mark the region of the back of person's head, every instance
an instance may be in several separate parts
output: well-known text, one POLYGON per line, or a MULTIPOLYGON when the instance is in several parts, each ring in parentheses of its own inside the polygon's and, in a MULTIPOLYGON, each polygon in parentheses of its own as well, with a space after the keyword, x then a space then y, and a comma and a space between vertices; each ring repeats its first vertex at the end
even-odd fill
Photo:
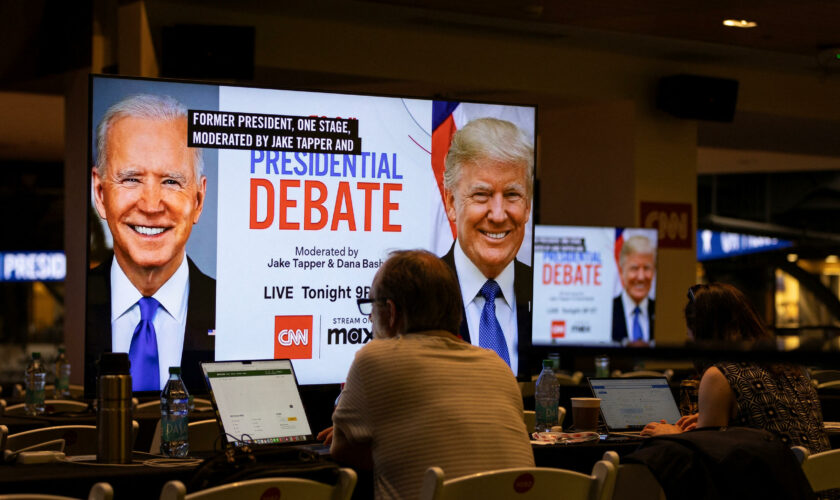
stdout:
POLYGON ((757 342, 772 338, 772 334, 766 330, 755 308, 742 292, 730 285, 722 283, 693 285, 689 290, 689 300, 685 308, 685 316, 686 324, 698 342, 757 342))
POLYGON ((408 333, 432 330, 443 330, 457 335, 461 319, 461 306, 460 289, 452 269, 438 257, 426 250, 403 250, 392 252, 377 273, 373 283, 373 296, 378 299, 389 299, 394 303, 402 324, 397 324, 397 333, 408 333))
POLYGON ((493 118, 479 118, 469 122, 454 134, 445 159, 444 186, 447 190, 454 191, 461 176, 461 166, 479 163, 483 161, 494 161, 516 165, 522 168, 528 199, 533 197, 533 167, 534 159, 533 146, 527 135, 512 122, 493 118))

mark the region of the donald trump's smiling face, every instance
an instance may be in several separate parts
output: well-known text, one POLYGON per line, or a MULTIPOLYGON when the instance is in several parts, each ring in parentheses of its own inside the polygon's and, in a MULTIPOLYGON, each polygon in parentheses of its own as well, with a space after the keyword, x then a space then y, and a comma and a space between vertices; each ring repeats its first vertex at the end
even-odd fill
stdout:
POLYGON ((528 197, 528 170, 527 166, 492 160, 474 162, 462 165, 460 174, 454 189, 446 192, 446 209, 448 218, 456 224, 457 238, 463 251, 487 278, 495 278, 515 258, 524 238, 526 225, 530 215, 530 201, 528 197))

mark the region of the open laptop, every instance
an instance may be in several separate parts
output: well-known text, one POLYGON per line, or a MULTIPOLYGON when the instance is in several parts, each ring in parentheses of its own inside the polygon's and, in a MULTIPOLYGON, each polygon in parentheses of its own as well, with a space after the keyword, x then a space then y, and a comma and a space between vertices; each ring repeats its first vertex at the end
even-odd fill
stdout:
POLYGON ((666 377, 652 377, 650 378, 588 378, 589 384, 594 396, 601 399, 600 410, 609 435, 638 436, 645 425, 651 422, 658 422, 663 419, 672 424, 676 422, 681 416, 666 377))
POLYGON ((315 440, 303 406, 293 366, 289 359, 275 360, 202 362, 201 365, 217 416, 218 423, 226 442, 238 447, 246 444, 252 447, 312 444, 313 450, 323 453, 329 449, 315 440))

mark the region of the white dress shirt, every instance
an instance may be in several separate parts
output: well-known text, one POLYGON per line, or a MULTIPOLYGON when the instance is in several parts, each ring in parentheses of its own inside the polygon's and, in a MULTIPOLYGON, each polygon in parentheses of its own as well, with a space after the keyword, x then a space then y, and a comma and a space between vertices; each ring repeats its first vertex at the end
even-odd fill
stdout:
MULTIPOLYGON (((153 296, 160 304, 153 321, 156 335, 159 360, 159 368, 160 390, 169 378, 169 366, 180 366, 184 341, 189 291, 189 269, 186 257, 184 257, 181 264, 173 275, 153 296)), ((112 351, 128 353, 133 335, 141 316, 138 302, 142 295, 129 280, 114 257, 111 267, 111 305, 112 351)))
MULTIPOLYGON (((487 279, 463 251, 457 240, 454 246, 454 259, 457 276, 461 290, 465 311, 466 319, 470 334, 470 340, 473 345, 479 346, 479 328, 480 318, 486 299, 479 293, 487 279)), ((511 261, 494 280, 499 284, 501 292, 495 299, 496 316, 503 332, 513 373, 517 375, 518 361, 518 345, 516 303, 514 291, 514 261, 511 261)))
MULTIPOLYGON (((627 341, 633 341, 633 334, 634 310, 637 305, 633 299, 629 296, 625 290, 622 290, 621 297, 628 334, 627 341)), ((649 300, 646 296, 638 306, 640 309, 639 318, 639 322, 642 332, 642 339, 646 342, 650 342, 650 325, 648 311, 649 300)))

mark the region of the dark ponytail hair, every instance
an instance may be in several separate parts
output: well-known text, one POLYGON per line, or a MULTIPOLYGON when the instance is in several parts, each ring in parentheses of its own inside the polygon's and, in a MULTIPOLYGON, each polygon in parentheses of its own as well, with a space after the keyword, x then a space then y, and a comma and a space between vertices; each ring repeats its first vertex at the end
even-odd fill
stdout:
MULTIPOLYGON (((755 308, 742 292, 730 285, 722 283, 697 284, 690 288, 688 294, 688 302, 685 308, 685 316, 686 324, 693 334, 697 344, 708 344, 718 347, 740 343, 745 348, 751 348, 758 344, 773 348, 773 335, 763 324, 755 308)), ((786 363, 768 363, 761 366, 776 374, 787 372, 800 372, 799 368, 786 363)), ((701 373, 712 364, 694 364, 701 373)))
POLYGON ((701 342, 723 343, 767 341, 772 339, 772 334, 767 331, 754 307, 741 291, 730 285, 722 283, 711 283, 692 286, 689 290, 689 301, 685 309, 686 325, 692 332, 696 341, 701 342))

